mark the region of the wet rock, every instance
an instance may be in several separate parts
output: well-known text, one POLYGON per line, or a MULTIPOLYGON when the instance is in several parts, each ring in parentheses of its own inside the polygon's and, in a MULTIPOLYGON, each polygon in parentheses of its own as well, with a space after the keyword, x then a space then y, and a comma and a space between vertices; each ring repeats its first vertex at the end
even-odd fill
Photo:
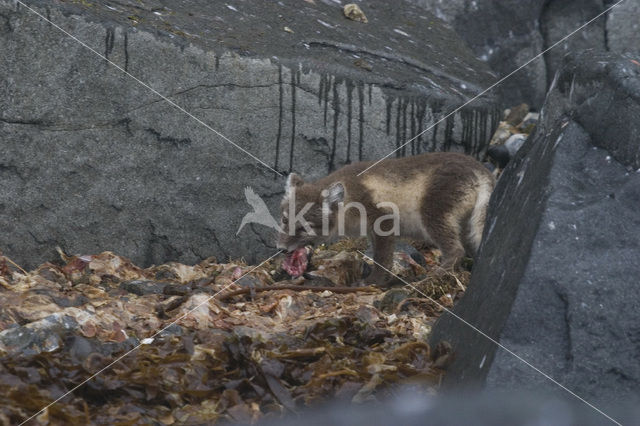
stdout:
MULTIPOLYGON (((495 79, 486 65, 479 61, 452 30, 427 12, 403 1, 401 6, 382 0, 367 3, 367 25, 345 19, 337 2, 286 0, 265 3, 245 2, 238 6, 199 1, 190 4, 158 2, 151 6, 129 1, 110 3, 40 1, 30 6, 165 96, 267 164, 261 164, 151 92, 14 1, 0 0, 0 42, 5 49, 0 75, 11 76, 0 100, 0 134, 3 144, 0 232, 11 244, 1 248, 19 264, 29 267, 54 257, 56 244, 73 253, 96 253, 107 247, 143 266, 174 260, 192 264, 212 254, 223 260, 243 257, 251 263, 274 254, 272 229, 258 224, 246 225, 236 237, 242 218, 250 209, 243 191, 249 185, 275 213, 284 187, 284 178, 271 171, 303 170, 309 178, 317 178, 349 162, 379 159, 475 95, 495 79), (285 24, 294 29, 294 34, 280 30, 285 24), (34 102, 44 90, 48 98, 34 102)), ((481 157, 498 118, 495 100, 487 95, 399 150, 399 156, 434 150, 457 150, 481 157)), ((172 279, 167 270, 150 279, 172 279)))
MULTIPOLYGON (((576 393, 607 413, 622 402, 640 404, 640 368, 631 355, 638 350, 636 339, 640 315, 634 307, 639 303, 636 278, 640 273, 636 258, 640 248, 640 214, 637 207, 640 182, 640 151, 637 139, 640 116, 640 70, 635 70, 627 57, 587 52, 568 57, 542 111, 541 124, 500 178, 490 204, 485 237, 468 290, 454 309, 455 313, 576 393)), ((450 341, 457 356, 445 377, 445 385, 452 387, 485 387, 512 392, 528 388, 564 399, 573 397, 508 353, 497 349, 496 345, 452 316, 444 313, 434 328, 431 343, 443 340, 450 341)))

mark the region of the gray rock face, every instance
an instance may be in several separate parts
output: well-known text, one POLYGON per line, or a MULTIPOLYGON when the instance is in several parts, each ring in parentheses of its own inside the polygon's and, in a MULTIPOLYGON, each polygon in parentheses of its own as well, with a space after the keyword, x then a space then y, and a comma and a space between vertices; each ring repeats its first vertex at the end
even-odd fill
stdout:
MULTIPOLYGON (((637 258, 640 248, 640 174, 638 168, 639 133, 634 128, 640 119, 639 99, 640 69, 630 68, 628 58, 587 53, 569 59, 543 110, 542 125, 526 143, 500 179, 491 203, 485 238, 468 291, 455 309, 455 313, 605 412, 620 403, 637 403, 640 387, 639 345, 640 319, 637 284, 640 268, 637 258), (629 101, 627 115, 605 111, 615 107, 618 97, 629 101)), ((507 391, 533 389, 571 399, 571 395, 451 315, 444 315, 435 326, 432 341, 449 340, 457 356, 445 379, 446 386, 480 386, 507 391)))
MULTIPOLYGON (((463 0, 411 0, 416 4, 421 5, 451 25, 481 59, 485 61, 501 76, 507 75, 593 18, 616 2, 611 0, 506 0, 502 1, 480 0, 470 2, 463 0)), ((640 8, 640 0, 625 0, 621 4, 550 51, 542 58, 533 62, 496 88, 507 107, 524 101, 538 108, 544 103, 546 92, 564 56, 568 53, 592 49, 596 51, 637 52, 640 47, 638 15, 640 8)))
MULTIPOLYGON (((527 393, 507 394, 496 392, 486 395, 455 395, 432 397, 423 396, 411 388, 400 388, 393 399, 359 407, 338 402, 301 413, 307 426, 323 426, 329 424, 339 426, 359 426, 401 424, 408 426, 421 426, 427 424, 433 424, 451 426, 467 425, 484 426, 507 425, 521 426, 532 425, 604 425, 602 416, 585 405, 571 403, 546 396, 527 393)), ((610 414, 624 424, 634 424, 640 412, 636 407, 626 407, 610 414)), ((263 426, 294 426, 300 424, 300 418, 294 414, 284 418, 258 423, 263 426)))
MULTIPOLYGON (((345 19, 340 6, 332 1, 230 2, 109 1, 64 3, 45 0, 28 2, 35 10, 123 69, 118 69, 14 1, 0 0, 0 41, 3 53, 0 77, 0 249, 27 268, 54 256, 56 244, 71 253, 93 253, 110 249, 144 265, 174 260, 189 263, 215 254, 218 258, 241 257, 253 262, 275 253, 272 231, 259 225, 247 226, 236 236, 242 217, 251 210, 244 197, 244 187, 251 186, 274 212, 284 188, 283 175, 293 169, 312 179, 352 161, 378 159, 478 93, 493 77, 456 35, 433 16, 414 6, 377 0, 363 6, 370 23, 364 24, 345 19), (125 74, 125 70, 262 161, 265 166, 125 74)), ((499 117, 494 99, 486 98, 473 103, 399 151, 398 156, 434 150, 458 150, 481 156, 499 117)))
POLYGON ((640 50, 640 20, 636 19, 640 14, 640 1, 636 0, 626 0, 608 14, 607 28, 607 40, 608 46, 611 51, 622 53, 631 52, 638 53, 640 50))

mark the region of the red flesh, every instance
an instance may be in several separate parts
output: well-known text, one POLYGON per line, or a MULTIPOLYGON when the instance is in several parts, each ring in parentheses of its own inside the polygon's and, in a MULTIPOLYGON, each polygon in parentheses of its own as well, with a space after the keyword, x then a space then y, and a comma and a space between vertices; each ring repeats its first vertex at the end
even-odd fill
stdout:
POLYGON ((282 265, 282 267, 288 274, 294 278, 301 276, 307 268, 308 264, 308 257, 306 248, 302 247, 287 254, 286 258, 282 265))

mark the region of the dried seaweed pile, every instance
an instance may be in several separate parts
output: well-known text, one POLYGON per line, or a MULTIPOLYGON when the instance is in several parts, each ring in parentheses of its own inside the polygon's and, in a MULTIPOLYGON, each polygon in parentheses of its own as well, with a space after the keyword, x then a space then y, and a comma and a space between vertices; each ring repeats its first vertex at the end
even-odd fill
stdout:
MULTIPOLYGON (((88 256, 66 257, 60 265, 47 263, 27 274, 0 254, 0 423, 13 424, 21 422, 133 348, 141 346, 36 417, 31 424, 135 424, 155 422, 162 424, 205 423, 220 421, 254 422, 262 418, 299 410, 304 406, 334 398, 362 402, 387 396, 400 384, 412 384, 419 391, 431 393, 437 388, 448 353, 445 347, 429 348, 425 339, 440 308, 420 293, 403 287, 384 291, 368 287, 347 287, 360 279, 368 265, 356 251, 321 249, 314 254, 312 272, 305 278, 287 281, 276 259, 255 269, 241 262, 221 264, 209 259, 193 266, 172 263, 142 270, 126 259, 109 252, 88 256), (278 291, 264 291, 264 287, 278 287, 278 291)), ((396 253, 394 271, 445 305, 450 305, 464 288, 468 274, 421 280, 435 262, 435 255, 427 251, 423 266, 404 253, 396 253)))

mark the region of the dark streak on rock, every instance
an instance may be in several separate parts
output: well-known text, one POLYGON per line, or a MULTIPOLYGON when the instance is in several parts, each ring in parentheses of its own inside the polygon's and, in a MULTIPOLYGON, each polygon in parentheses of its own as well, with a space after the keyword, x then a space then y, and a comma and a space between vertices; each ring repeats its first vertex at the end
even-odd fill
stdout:
POLYGON ((563 320, 564 334, 565 338, 564 341, 566 345, 565 352, 565 360, 570 365, 566 365, 565 368, 569 368, 573 360, 573 345, 571 335, 571 320, 570 315, 568 295, 556 283, 556 293, 559 298, 563 304, 563 309, 564 315, 563 320))
POLYGON ((145 131, 149 132, 155 137, 158 142, 165 143, 171 143, 175 147, 179 148, 185 146, 191 145, 191 140, 188 138, 183 138, 181 139, 172 137, 162 136, 160 132, 152 128, 145 128, 145 131))
POLYGON ((346 80, 347 98, 347 143, 346 164, 351 164, 351 147, 352 133, 351 129, 352 125, 352 113, 353 93, 354 85, 351 80, 346 80))
POLYGON ((402 99, 402 98, 397 98, 396 117, 395 127, 396 139, 396 146, 395 155, 397 159, 401 156, 401 152, 400 147, 402 142, 401 137, 401 132, 400 128, 401 124, 402 99))
POLYGON ((331 76, 327 76, 325 77, 324 92, 324 126, 326 129, 328 112, 329 96, 329 92, 331 88, 332 80, 331 76))
MULTIPOLYGON (((279 107, 278 128, 277 132, 275 154, 274 169, 278 170, 279 163, 280 147, 282 132, 283 108, 283 90, 282 65, 278 63, 278 75, 279 107)), ((277 179, 278 175, 274 173, 274 178, 277 179)))
POLYGON ((416 110, 415 101, 414 99, 411 103, 411 109, 410 113, 411 121, 411 133, 410 133, 412 141, 411 144, 411 155, 415 155, 416 153, 416 139, 414 139, 416 134, 416 110))
POLYGON ((453 133, 455 122, 455 115, 450 115, 445 121, 444 145, 444 151, 449 151, 453 142, 453 133))
POLYGON ((112 51, 114 46, 114 40, 115 32, 113 28, 107 28, 106 30, 105 45, 105 51, 104 55, 107 60, 112 51))
POLYGON ((386 96, 385 100, 386 108, 386 134, 390 136, 390 131, 391 113, 393 101, 394 100, 386 96))
POLYGON ((358 84, 359 114, 359 118, 358 120, 359 130, 358 155, 358 161, 362 161, 364 134, 364 83, 360 82, 358 84))
POLYGON ((333 85, 333 103, 334 115, 333 126, 332 147, 328 169, 329 173, 335 170, 335 156, 337 148, 337 141, 338 125, 340 110, 340 102, 338 88, 339 81, 334 76, 333 85))
POLYGON ((291 75, 291 137, 289 157, 289 172, 293 171, 294 153, 295 143, 296 121, 296 76, 299 72, 293 72, 292 70, 291 75))

